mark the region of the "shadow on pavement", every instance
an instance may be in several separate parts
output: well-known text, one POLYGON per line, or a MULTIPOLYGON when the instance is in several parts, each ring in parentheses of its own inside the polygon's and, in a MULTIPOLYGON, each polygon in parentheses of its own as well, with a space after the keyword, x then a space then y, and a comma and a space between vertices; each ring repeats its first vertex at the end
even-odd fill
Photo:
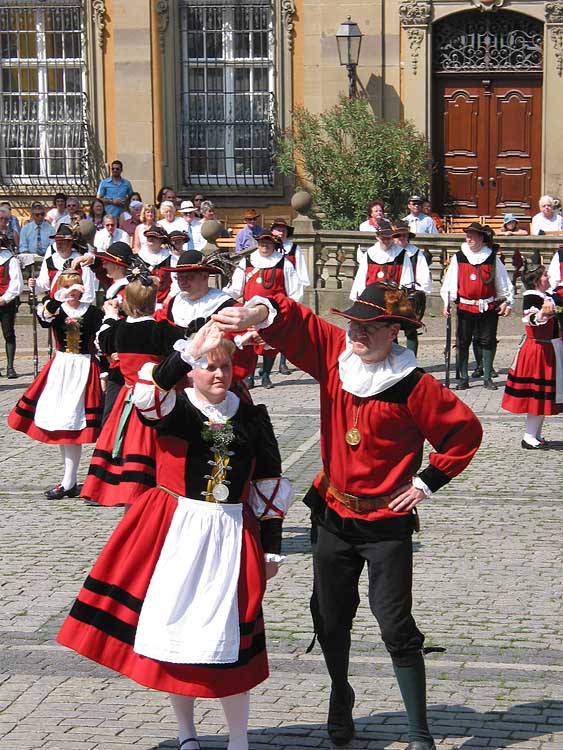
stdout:
MULTIPOLYGON (((542 700, 534 702, 517 704, 506 710, 480 712, 461 705, 429 705, 429 717, 432 733, 437 742, 454 738, 459 744, 447 747, 451 750, 463 750, 493 748, 507 748, 544 735, 550 735, 563 727, 563 701, 551 700, 542 700)), ((408 743, 406 717, 403 712, 383 712, 373 716, 355 719, 356 738, 346 746, 352 750, 384 750, 400 741, 408 743)), ((296 724, 269 729, 249 731, 250 750, 266 747, 302 750, 313 747, 326 749, 334 747, 326 734, 325 724, 296 724)), ((199 736, 203 748, 226 749, 227 738, 215 735, 199 736)), ((167 740, 156 746, 160 750, 170 750, 177 747, 176 740, 167 740)))

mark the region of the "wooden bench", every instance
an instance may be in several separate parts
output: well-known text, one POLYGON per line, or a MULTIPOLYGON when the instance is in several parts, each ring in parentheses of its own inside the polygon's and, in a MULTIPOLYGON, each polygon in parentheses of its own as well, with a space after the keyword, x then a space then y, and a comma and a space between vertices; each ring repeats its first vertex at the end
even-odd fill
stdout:
POLYGON ((478 216, 465 216, 461 217, 447 216, 445 218, 446 229, 446 233, 463 233, 466 226, 470 223, 474 222, 481 223, 478 216))

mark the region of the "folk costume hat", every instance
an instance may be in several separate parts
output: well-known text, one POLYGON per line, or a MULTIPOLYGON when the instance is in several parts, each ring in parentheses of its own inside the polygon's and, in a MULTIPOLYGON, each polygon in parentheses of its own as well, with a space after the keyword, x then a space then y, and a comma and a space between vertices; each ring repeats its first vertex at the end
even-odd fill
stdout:
POLYGON ((415 238, 416 234, 410 231, 410 227, 408 223, 403 221, 396 221, 393 225, 393 237, 396 238, 408 233, 408 237, 409 241, 415 238))
POLYGON ((482 225, 476 222, 472 222, 462 230, 466 233, 469 232, 474 232, 482 235, 486 243, 489 244, 492 240, 494 236, 494 233, 492 229, 489 225, 482 225))
POLYGON ((155 237, 161 239, 162 244, 169 244, 169 236, 165 229, 159 225, 154 224, 146 230, 144 232, 145 237, 155 237))
POLYGON ((200 252, 196 250, 187 250, 180 255, 176 266, 163 267, 163 270, 177 273, 188 272, 206 272, 212 274, 223 274, 225 271, 218 266, 208 263, 206 257, 200 252))
POLYGON ((256 237, 256 242, 259 244, 265 241, 267 242, 271 242, 273 244, 277 246, 278 242, 274 236, 268 233, 262 233, 257 239, 256 237))
POLYGON ((98 251, 95 256, 103 262, 109 262, 122 267, 128 268, 133 258, 133 254, 130 246, 126 242, 118 241, 113 243, 105 250, 98 251))
POLYGON ((368 285, 351 307, 343 311, 332 308, 330 312, 350 320, 362 323, 377 322, 406 324, 419 329, 423 324, 417 319, 415 311, 407 295, 406 290, 402 289, 395 284, 378 282, 368 285))
POLYGON ((287 231, 287 236, 288 238, 292 236, 294 232, 294 227, 288 224, 283 217, 277 217, 272 223, 270 227, 270 231, 277 227, 285 227, 287 231))
POLYGON ((377 237, 383 237, 392 238, 396 236, 394 231, 390 225, 388 226, 382 225, 375 229, 375 233, 377 237))
POLYGON ((66 224, 61 224, 58 228, 53 234, 49 235, 49 239, 58 240, 72 239, 73 240, 75 239, 75 235, 70 225, 66 224))
POLYGON ((179 230, 172 230, 174 231, 170 232, 168 236, 169 236, 170 240, 174 240, 180 238, 186 241, 189 239, 189 234, 186 232, 179 230))

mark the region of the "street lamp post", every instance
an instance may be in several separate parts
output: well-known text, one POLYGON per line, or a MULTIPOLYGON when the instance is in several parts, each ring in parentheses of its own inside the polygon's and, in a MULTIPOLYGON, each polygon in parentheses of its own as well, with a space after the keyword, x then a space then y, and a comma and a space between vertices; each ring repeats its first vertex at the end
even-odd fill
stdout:
POLYGON ((358 63, 362 38, 362 34, 357 24, 348 16, 346 21, 340 25, 336 33, 336 37, 340 64, 346 67, 348 75, 349 85, 349 99, 355 98, 357 94, 357 83, 356 70, 358 63))

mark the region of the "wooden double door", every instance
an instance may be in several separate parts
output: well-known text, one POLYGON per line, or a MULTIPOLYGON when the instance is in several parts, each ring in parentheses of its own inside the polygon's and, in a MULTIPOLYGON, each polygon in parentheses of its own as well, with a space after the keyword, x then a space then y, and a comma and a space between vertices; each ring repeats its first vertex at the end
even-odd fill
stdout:
POLYGON ((511 212, 521 215, 531 215, 536 212, 541 186, 541 127, 542 97, 541 76, 465 77, 435 78, 432 146, 434 161, 433 188, 433 203, 436 209, 453 215, 493 216, 511 212))

